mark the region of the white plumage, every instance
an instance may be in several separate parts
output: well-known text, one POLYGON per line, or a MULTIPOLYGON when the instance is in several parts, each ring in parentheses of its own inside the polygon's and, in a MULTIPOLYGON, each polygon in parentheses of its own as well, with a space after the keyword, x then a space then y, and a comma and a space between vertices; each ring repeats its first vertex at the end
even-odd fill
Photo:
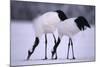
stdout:
POLYGON ((58 13, 56 12, 48 12, 36 18, 33 22, 35 30, 35 34, 37 37, 41 37, 43 33, 52 33, 56 30, 56 26, 60 21, 59 16, 58 18, 58 13))
POLYGON ((70 37, 74 36, 76 34, 80 31, 75 22, 74 22, 76 18, 72 18, 68 19, 65 19, 67 20, 62 21, 56 25, 58 26, 57 27, 60 39, 63 35, 66 35, 70 37))

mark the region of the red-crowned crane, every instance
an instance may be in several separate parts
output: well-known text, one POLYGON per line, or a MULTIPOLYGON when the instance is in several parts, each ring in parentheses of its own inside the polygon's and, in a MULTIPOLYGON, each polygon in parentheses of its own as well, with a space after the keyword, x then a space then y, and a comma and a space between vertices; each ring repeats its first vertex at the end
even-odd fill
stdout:
POLYGON ((61 23, 59 22, 66 20, 64 19, 68 19, 67 18, 63 11, 59 10, 54 11, 48 12, 47 12, 42 15, 37 17, 33 22, 35 30, 35 41, 33 46, 31 50, 28 50, 28 54, 27 59, 28 61, 29 59, 34 52, 35 49, 38 45, 40 41, 40 37, 44 34, 45 34, 45 58, 43 59, 47 59, 47 38, 46 34, 48 33, 52 33, 53 35, 55 44, 56 44, 56 40, 54 34, 53 33, 56 29, 58 23, 61 23))
POLYGON ((52 59, 58 59, 57 58, 57 52, 56 51, 59 44, 61 40, 59 39, 61 39, 63 35, 65 35, 69 37, 68 50, 67 55, 67 59, 69 59, 69 55, 70 45, 72 48, 72 52, 73 58, 71 59, 75 59, 73 47, 72 37, 76 34, 81 31, 84 31, 87 27, 90 28, 90 26, 88 22, 83 16, 79 16, 79 17, 70 18, 60 22, 60 23, 57 24, 58 34, 59 34, 58 39, 58 40, 54 46, 53 48, 52 55, 52 59), (55 58, 54 57, 54 55, 56 55, 55 58))

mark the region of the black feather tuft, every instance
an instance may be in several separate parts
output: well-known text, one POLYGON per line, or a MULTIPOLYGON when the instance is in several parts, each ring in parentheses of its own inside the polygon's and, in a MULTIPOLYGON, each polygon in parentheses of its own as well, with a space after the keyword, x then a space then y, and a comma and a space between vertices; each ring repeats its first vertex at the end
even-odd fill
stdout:
POLYGON ((83 16, 79 16, 75 21, 77 25, 80 30, 85 30, 85 26, 89 28, 90 28, 90 26, 88 22, 83 16))
POLYGON ((64 12, 60 10, 56 10, 55 12, 57 12, 59 17, 61 21, 65 21, 63 20, 67 19, 67 17, 64 12))

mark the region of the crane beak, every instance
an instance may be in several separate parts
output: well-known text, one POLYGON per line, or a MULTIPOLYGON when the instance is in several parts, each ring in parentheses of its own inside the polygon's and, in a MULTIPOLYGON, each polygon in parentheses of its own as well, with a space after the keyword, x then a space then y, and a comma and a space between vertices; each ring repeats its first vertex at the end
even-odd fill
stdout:
POLYGON ((87 22, 86 27, 91 28, 91 27, 87 22))

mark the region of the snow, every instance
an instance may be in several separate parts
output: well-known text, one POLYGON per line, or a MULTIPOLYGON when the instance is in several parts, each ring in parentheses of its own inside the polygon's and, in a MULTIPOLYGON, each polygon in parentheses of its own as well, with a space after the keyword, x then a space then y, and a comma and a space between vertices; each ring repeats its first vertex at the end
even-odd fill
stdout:
MULTIPOLYGON (((94 61, 95 59, 95 27, 93 26, 92 25, 91 29, 88 29, 84 31, 80 32, 76 35, 73 38, 74 48, 74 52, 76 59, 74 60, 70 60, 66 59, 67 53, 68 42, 68 38, 67 36, 63 36, 62 40, 57 50, 58 55, 58 59, 56 60, 51 60, 51 52, 54 45, 53 37, 52 34, 48 34, 47 36, 48 40, 47 39, 48 43, 48 46, 47 46, 48 51, 47 52, 48 60, 41 60, 44 59, 45 52, 44 52, 45 47, 45 43, 44 34, 43 35, 41 38, 40 43, 36 49, 35 50, 34 55, 33 53, 30 59, 31 60, 26 61, 27 55, 27 51, 32 48, 33 43, 34 45, 34 39, 35 41, 34 37, 35 37, 34 33, 34 29, 33 24, 29 21, 11 21, 11 64, 12 66, 21 65, 28 65, 43 64, 59 63, 79 62, 88 61, 94 61)), ((71 49, 70 52, 70 58, 72 57, 71 53, 71 49)), ((55 35, 57 36, 57 34, 55 31, 55 35)))

